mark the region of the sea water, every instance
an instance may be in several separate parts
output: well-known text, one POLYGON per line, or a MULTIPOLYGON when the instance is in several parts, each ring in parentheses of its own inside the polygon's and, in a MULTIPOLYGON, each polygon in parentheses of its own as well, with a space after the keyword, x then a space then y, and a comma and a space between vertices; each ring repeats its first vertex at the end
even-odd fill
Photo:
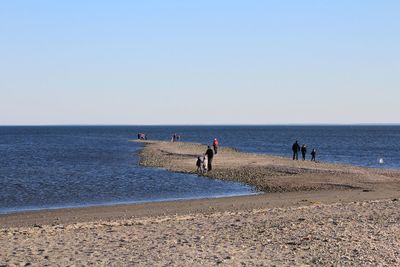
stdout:
MULTIPOLYGON (((172 173, 158 168, 140 167, 138 153, 143 145, 127 141, 137 138, 139 132, 147 134, 149 139, 170 140, 174 133, 180 135, 182 141, 210 144, 215 137, 219 139, 220 145, 233 147, 243 151, 291 157, 291 145, 296 140, 307 145, 309 152, 314 146, 317 150, 317 161, 343 163, 378 168, 400 169, 400 126, 36 126, 0 127, 0 213, 53 208, 105 205, 184 199, 191 199, 252 194, 256 193, 255 188, 239 183, 221 181, 193 175, 172 173)), ((195 158, 192 166, 195 168, 195 158)))

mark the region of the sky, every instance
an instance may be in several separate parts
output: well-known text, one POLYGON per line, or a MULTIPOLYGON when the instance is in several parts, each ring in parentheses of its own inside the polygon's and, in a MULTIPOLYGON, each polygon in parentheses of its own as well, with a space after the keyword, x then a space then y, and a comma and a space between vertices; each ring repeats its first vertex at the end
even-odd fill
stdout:
POLYGON ((237 1, 231 0, 173 1, 122 1, 78 0, 58 1, 0 0, 0 125, 128 124, 133 125, 175 124, 331 124, 400 123, 400 1, 341 0, 333 1, 315 0, 237 1))

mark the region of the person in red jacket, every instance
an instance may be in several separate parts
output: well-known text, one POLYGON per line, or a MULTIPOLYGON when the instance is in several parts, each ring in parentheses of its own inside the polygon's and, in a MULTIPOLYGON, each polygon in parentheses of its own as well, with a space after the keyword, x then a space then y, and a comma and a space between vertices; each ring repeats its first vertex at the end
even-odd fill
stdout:
POLYGON ((218 145, 219 145, 217 138, 215 138, 213 142, 214 153, 217 154, 218 145))

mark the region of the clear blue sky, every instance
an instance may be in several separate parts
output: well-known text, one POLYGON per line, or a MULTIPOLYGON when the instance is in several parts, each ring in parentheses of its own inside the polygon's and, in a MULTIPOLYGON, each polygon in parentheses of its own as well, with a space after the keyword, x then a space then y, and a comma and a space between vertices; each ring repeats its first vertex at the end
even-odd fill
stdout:
POLYGON ((265 124, 312 123, 400 123, 400 1, 370 1, 366 0, 310 1, 146 1, 17 1, 0 1, 0 125, 31 124, 265 124))

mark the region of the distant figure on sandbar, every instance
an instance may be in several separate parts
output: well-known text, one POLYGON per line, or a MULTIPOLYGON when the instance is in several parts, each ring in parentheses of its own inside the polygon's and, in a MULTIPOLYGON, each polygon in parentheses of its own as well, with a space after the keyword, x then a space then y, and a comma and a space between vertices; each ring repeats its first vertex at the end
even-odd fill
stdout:
POLYGON ((217 154, 217 150, 219 145, 219 143, 216 137, 213 142, 214 153, 217 154))
POLYGON ((306 158, 307 149, 306 144, 303 144, 301 147, 302 158, 303 160, 303 162, 306 158))
POLYGON ((197 172, 203 173, 203 168, 204 160, 203 162, 202 157, 199 156, 197 159, 196 165, 197 167, 197 172))
POLYGON ((205 154, 206 156, 207 154, 207 167, 208 171, 211 171, 212 169, 212 162, 214 154, 214 153, 210 146, 208 146, 208 148, 205 154))
POLYGON ((175 134, 172 135, 171 142, 176 142, 180 140, 180 135, 179 135, 175 133, 175 134))
POLYGON ((298 153, 300 150, 300 144, 299 146, 297 139, 294 144, 292 146, 293 156, 293 160, 298 160, 298 153))
POLYGON ((315 163, 316 159, 316 154, 317 152, 315 148, 314 147, 311 153, 311 161, 314 161, 315 163))

